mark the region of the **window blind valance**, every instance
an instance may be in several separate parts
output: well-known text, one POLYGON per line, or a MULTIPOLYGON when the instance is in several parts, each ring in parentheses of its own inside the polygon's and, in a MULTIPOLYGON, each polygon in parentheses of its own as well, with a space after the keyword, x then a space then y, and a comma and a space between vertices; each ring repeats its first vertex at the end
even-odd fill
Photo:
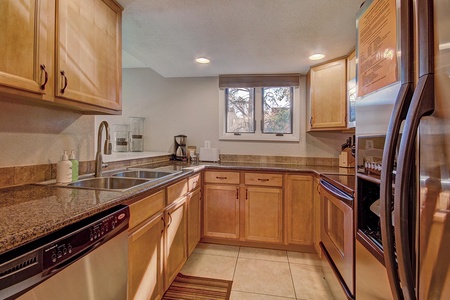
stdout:
POLYGON ((300 74, 274 74, 270 75, 219 75, 219 89, 232 88, 259 87, 299 87, 299 82, 300 74))

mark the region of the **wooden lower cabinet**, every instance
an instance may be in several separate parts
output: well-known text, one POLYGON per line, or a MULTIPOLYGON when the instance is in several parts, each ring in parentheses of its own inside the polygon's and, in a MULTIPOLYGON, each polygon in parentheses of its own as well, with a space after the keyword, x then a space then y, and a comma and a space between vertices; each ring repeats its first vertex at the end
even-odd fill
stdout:
POLYGON ((286 198, 286 224, 287 242, 288 244, 309 245, 313 245, 314 240, 313 211, 313 177, 309 175, 287 175, 287 180, 285 188, 286 198))
POLYGON ((187 259, 187 230, 186 197, 183 197, 165 209, 164 215, 166 225, 164 233, 164 291, 168 288, 183 266, 187 259))
POLYGON ((200 240, 201 236, 201 193, 200 189, 197 189, 192 192, 188 194, 187 199, 188 214, 187 218, 188 224, 188 236, 187 240, 188 246, 188 256, 192 253, 195 248, 200 240))
POLYGON ((220 238, 237 239, 239 238, 239 186, 233 185, 204 185, 204 227, 203 235, 206 237, 220 238))
POLYGON ((131 231, 128 239, 129 243, 128 290, 128 299, 161 299, 164 292, 163 288, 162 267, 161 263, 162 253, 162 235, 164 227, 163 217, 163 213, 159 213, 131 231))
POLYGON ((282 188, 252 187, 247 187, 245 190, 245 234, 244 239, 248 241, 263 242, 278 243, 282 242, 283 207, 282 188))

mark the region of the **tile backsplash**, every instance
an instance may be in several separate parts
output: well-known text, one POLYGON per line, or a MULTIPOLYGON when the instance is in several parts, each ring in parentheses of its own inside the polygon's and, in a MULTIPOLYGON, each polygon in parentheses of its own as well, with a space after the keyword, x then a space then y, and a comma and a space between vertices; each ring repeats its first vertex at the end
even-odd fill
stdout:
MULTIPOLYGON (((41 182, 56 178, 56 164, 42 164, 38 165, 21 166, 9 167, 0 167, 0 188, 23 185, 33 183, 41 182)), ((148 158, 134 159, 123 161, 113 162, 109 162, 107 167, 102 169, 105 171, 113 170, 141 164, 150 164, 170 161, 170 155, 165 156, 154 157, 148 158)), ((94 173, 95 169, 95 161, 79 161, 79 175, 94 173)))
MULTIPOLYGON (((0 188, 7 187, 16 186, 33 183, 41 182, 56 178, 56 164, 41 164, 37 165, 22 166, 8 167, 4 167, 0 168, 0 188)), ((224 163, 243 162, 248 163, 271 164, 284 164, 305 165, 328 166, 339 166, 339 158, 309 157, 277 156, 251 155, 220 154, 220 161, 224 163)), ((148 164, 155 164, 155 166, 161 163, 167 163, 170 159, 170 155, 161 155, 163 156, 125 160, 113 162, 109 162, 107 167, 102 170, 107 171, 134 166, 148 164)), ((95 161, 79 161, 79 175, 94 173, 95 169, 95 161)))

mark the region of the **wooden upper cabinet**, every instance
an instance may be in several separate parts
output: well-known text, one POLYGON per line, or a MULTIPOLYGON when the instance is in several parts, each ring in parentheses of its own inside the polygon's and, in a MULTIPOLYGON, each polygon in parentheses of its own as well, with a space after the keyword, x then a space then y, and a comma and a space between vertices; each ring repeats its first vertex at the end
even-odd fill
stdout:
POLYGON ((121 17, 122 9, 116 2, 109 0, 58 0, 57 11, 58 9, 56 44, 56 88, 56 102, 65 102, 61 99, 75 101, 83 110, 83 107, 95 106, 109 110, 121 112, 121 17))
POLYGON ((311 68, 309 75, 309 98, 310 116, 308 130, 339 130, 346 129, 347 107, 347 103, 346 94, 347 90, 346 85, 346 59, 342 59, 335 61, 311 68))
POLYGON ((1 0, 0 6, 0 92, 13 97, 24 96, 35 97, 41 99, 46 99, 53 94, 52 76, 53 58, 54 10, 55 5, 54 1, 46 0, 25 0, 21 1, 13 0, 1 0))
POLYGON ((92 113, 120 114, 122 105, 121 100, 121 76, 122 72, 121 59, 121 16, 123 8, 113 0, 20 0, 1 0, 0 5, 0 84, 0 98, 10 100, 44 100, 51 104, 70 109, 92 113))

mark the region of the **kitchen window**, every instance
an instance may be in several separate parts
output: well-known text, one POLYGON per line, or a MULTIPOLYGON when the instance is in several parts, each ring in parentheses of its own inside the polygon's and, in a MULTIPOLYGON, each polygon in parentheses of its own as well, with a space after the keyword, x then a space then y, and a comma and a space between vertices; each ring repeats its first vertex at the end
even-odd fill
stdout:
POLYGON ((299 141, 299 76, 279 76, 275 75, 265 76, 249 76, 238 75, 234 76, 219 77, 219 86, 220 90, 219 94, 220 112, 219 118, 220 126, 220 140, 229 140, 284 141, 299 141))

